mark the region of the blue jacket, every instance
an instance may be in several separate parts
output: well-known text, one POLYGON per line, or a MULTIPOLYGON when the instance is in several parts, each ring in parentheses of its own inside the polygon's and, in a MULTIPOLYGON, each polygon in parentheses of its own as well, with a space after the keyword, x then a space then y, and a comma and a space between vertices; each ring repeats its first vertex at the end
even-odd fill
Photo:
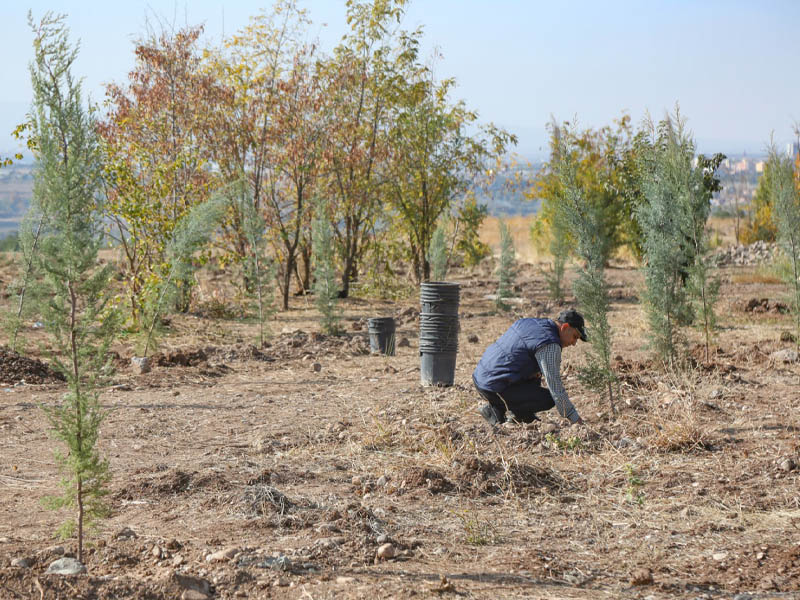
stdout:
POLYGON ((473 379, 477 387, 486 391, 502 393, 509 385, 528 379, 541 371, 534 353, 543 346, 554 343, 561 344, 557 324, 550 319, 526 318, 517 321, 494 343, 486 349, 473 374, 473 379))

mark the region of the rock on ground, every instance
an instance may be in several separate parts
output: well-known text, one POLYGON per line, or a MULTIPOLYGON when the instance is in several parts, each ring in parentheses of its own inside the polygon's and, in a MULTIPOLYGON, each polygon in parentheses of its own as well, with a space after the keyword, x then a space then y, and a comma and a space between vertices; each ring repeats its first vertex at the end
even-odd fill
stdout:
POLYGON ((50 564, 45 574, 74 575, 81 574, 86 572, 86 567, 81 562, 74 558, 65 557, 57 560, 50 564))

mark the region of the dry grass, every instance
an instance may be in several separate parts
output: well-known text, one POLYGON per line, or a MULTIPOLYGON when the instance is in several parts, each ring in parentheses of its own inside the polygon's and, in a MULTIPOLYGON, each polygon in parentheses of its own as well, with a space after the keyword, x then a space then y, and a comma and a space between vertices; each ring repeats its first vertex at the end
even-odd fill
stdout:
POLYGON ((765 268, 760 268, 733 274, 730 279, 732 284, 781 284, 782 280, 770 270, 765 268))
MULTIPOLYGON (((544 256, 536 249, 531 239, 530 230, 533 218, 532 216, 515 216, 502 219, 506 224, 513 239, 518 262, 535 264, 548 259, 544 256)), ((495 255, 499 254, 500 249, 499 218, 490 216, 485 219, 480 229, 479 234, 481 240, 489 245, 495 255)))

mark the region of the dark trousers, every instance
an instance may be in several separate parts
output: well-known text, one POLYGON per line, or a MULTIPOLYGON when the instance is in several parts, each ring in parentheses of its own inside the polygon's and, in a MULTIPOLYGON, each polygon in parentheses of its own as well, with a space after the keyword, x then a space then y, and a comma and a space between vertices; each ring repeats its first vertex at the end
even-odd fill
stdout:
POLYGON ((512 411, 514 419, 521 422, 530 423, 537 419, 536 413, 548 410, 554 407, 555 403, 549 390, 541 386, 541 378, 536 378, 522 381, 509 386, 501 392, 493 392, 482 389, 473 382, 479 394, 491 404, 498 412, 501 417, 501 422, 505 421, 507 411, 512 411))

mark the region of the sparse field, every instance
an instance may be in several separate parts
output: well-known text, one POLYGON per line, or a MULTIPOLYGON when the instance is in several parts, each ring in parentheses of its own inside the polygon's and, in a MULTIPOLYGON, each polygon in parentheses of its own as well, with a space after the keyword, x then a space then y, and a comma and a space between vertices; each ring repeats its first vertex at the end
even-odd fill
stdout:
POLYGON ((174 317, 159 362, 151 373, 135 376, 127 366, 132 347, 123 340, 115 384, 101 396, 109 412, 100 443, 111 462, 113 516, 103 522, 88 556, 89 576, 67 578, 43 574, 54 555, 52 533, 65 515, 42 510, 38 498, 58 490, 52 448, 39 405, 57 402, 64 389, 59 383, 21 383, 28 371, 4 361, 0 395, 0 598, 193 598, 186 574, 209 582, 213 598, 791 598, 800 593, 800 492, 799 487, 800 365, 774 359, 772 352, 797 347, 780 336, 791 326, 785 313, 745 311, 750 298, 782 299, 781 286, 759 278, 757 268, 725 268, 718 349, 709 365, 699 361, 679 375, 664 375, 644 349, 648 337, 637 295, 640 275, 632 269, 611 268, 616 365, 622 384, 615 417, 604 399, 581 389, 575 374, 584 350, 579 345, 564 352, 566 384, 591 430, 577 440, 552 411, 538 424, 492 429, 479 417, 470 375, 483 350, 519 315, 554 315, 559 308, 547 303, 543 274, 533 265, 524 266, 517 291, 522 301, 515 313, 497 314, 485 295, 495 290, 490 265, 453 275, 462 285, 460 350, 454 387, 438 389, 420 387, 415 296, 397 303, 351 299, 346 302, 346 335, 336 338, 321 336, 310 301, 293 297, 292 310, 275 315, 269 347, 254 349, 255 324, 196 315, 174 317), (396 315, 401 343, 394 358, 367 354, 366 317, 396 315), (375 557, 383 543, 392 543, 395 556, 384 561, 375 557), (30 568, 11 567, 12 559, 29 558, 30 568), (230 549, 229 555, 210 562, 207 556, 230 549))

